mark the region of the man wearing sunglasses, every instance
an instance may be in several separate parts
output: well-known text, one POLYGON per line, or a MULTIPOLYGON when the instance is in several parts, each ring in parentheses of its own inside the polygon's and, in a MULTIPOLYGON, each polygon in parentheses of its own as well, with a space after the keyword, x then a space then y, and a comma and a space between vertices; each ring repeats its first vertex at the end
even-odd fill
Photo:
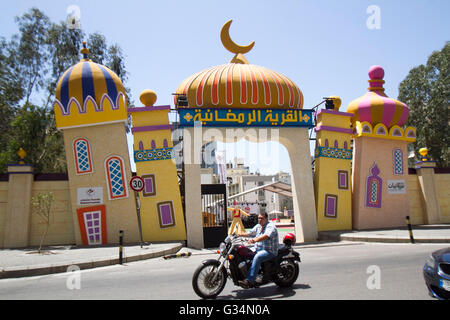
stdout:
POLYGON ((245 280, 240 280, 239 283, 243 288, 247 289, 254 286, 255 280, 262 263, 276 257, 278 253, 278 232, 275 223, 269 221, 267 213, 261 213, 258 217, 258 224, 248 233, 240 234, 239 237, 253 237, 249 240, 249 244, 255 244, 256 249, 256 253, 253 259, 251 268, 245 280))

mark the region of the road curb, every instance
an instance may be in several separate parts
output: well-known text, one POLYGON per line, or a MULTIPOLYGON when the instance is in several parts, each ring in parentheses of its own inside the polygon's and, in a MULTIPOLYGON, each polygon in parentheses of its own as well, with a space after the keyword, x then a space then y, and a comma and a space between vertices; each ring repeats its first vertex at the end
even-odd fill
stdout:
MULTIPOLYGON (((349 236, 341 235, 340 238, 341 241, 367 242, 386 243, 411 243, 410 238, 408 237, 395 237, 397 238, 366 236, 362 237, 354 236, 349 236)), ((415 237, 414 239, 416 243, 450 243, 450 238, 425 238, 415 237)))

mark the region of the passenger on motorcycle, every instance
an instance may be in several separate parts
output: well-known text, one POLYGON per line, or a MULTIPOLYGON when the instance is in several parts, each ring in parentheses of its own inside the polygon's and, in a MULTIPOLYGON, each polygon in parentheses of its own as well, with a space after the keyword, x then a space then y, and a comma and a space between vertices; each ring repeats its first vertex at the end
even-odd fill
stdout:
POLYGON ((250 244, 256 243, 256 253, 253 259, 251 268, 245 280, 240 280, 239 283, 243 288, 247 289, 254 286, 255 280, 262 263, 276 257, 278 253, 278 232, 274 222, 269 221, 267 213, 261 213, 258 217, 258 224, 248 233, 240 234, 239 237, 253 237, 249 241, 250 244))

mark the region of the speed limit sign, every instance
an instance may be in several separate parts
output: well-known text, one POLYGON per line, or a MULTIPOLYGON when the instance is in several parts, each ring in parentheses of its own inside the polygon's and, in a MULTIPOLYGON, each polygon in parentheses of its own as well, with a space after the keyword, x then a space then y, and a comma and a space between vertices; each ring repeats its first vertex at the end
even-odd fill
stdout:
POLYGON ((144 188, 144 181, 141 177, 137 176, 134 176, 130 181, 130 185, 131 189, 135 191, 135 192, 139 192, 143 190, 144 188))

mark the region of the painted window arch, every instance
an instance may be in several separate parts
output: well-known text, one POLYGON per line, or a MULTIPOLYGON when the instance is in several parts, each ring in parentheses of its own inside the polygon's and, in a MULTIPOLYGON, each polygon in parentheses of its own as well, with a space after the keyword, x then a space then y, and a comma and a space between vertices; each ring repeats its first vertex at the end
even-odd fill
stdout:
POLYGON ((344 143, 344 149, 348 149, 348 144, 346 140, 344 143))
POLYGON ((336 139, 334 142, 334 148, 338 148, 338 142, 336 139))
POLYGON ((394 174, 397 175, 402 175, 404 171, 403 168, 403 153, 401 149, 397 148, 396 147, 393 151, 393 164, 394 174))
POLYGON ((112 200, 124 198, 128 197, 127 182, 126 184, 127 179, 125 171, 124 160, 119 156, 115 155, 108 157, 105 161, 105 167, 106 177, 109 193, 109 199, 112 200))
POLYGON ((142 141, 139 141, 139 150, 142 150, 140 151, 144 150, 144 146, 142 141))
POLYGON ((151 148, 154 149, 156 148, 156 144, 155 140, 152 140, 151 143, 151 148))
POLYGON ((84 138, 79 138, 73 141, 73 151, 74 155, 75 163, 76 174, 78 175, 92 173, 93 171, 91 152, 90 144, 88 140, 84 138))
POLYGON ((366 182, 366 204, 365 202, 366 207, 381 208, 382 194, 382 179, 378 175, 381 173, 375 161, 375 163, 370 170, 371 175, 368 176, 366 182))
POLYGON ((163 147, 166 148, 168 148, 168 143, 167 139, 164 139, 163 143, 163 147))
POLYGON ((329 145, 328 139, 325 139, 325 141, 324 146, 326 147, 330 146, 329 145))

